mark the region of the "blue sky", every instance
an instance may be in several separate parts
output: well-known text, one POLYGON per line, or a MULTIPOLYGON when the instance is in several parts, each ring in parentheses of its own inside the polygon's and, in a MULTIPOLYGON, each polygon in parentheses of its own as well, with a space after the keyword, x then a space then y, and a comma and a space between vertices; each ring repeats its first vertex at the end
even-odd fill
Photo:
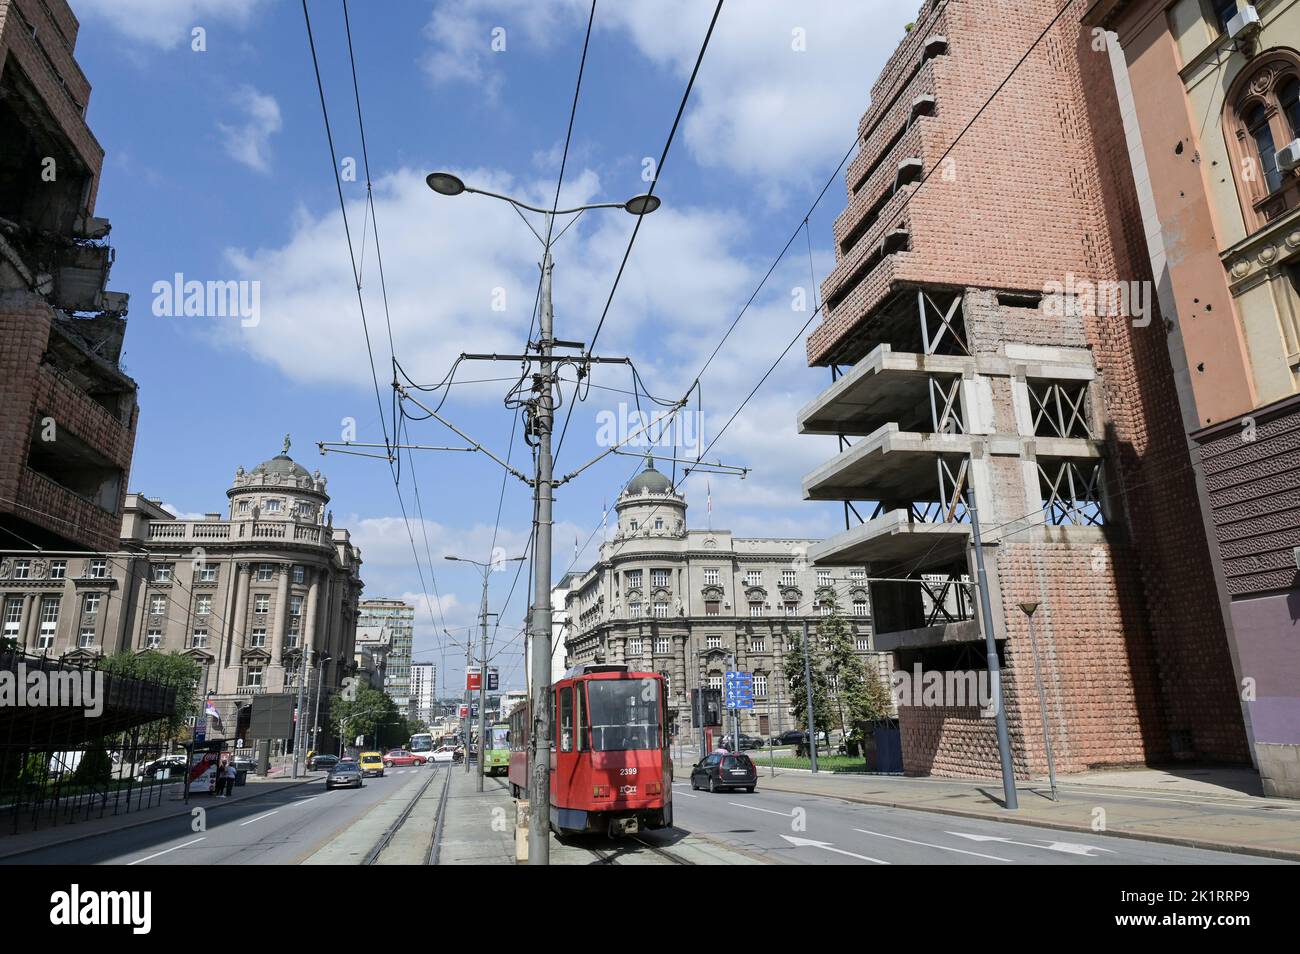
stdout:
MULTIPOLYGON (((71 0, 82 24, 76 55, 94 88, 87 118, 107 153, 96 211, 113 222, 113 289, 132 295, 124 362, 140 386, 141 414, 130 489, 161 498, 183 515, 223 509, 232 472, 272 456, 290 432, 296 460, 327 475, 336 525, 348 527, 362 550, 367 596, 402 596, 417 603, 417 659, 444 662, 443 624, 460 638, 478 611, 479 577, 442 559, 448 552, 489 560, 502 470, 481 454, 418 453, 415 462, 426 526, 417 526, 409 472, 401 485, 421 552, 427 531, 441 603, 429 612, 386 463, 318 453, 314 442, 341 439, 346 419, 355 419, 357 441, 383 440, 300 2, 289 0, 71 0), (154 284, 186 280, 259 282, 259 320, 154 315, 154 284), (205 30, 206 51, 191 49, 193 28, 205 30)), ((477 196, 437 197, 422 182, 431 169, 453 169, 468 182, 546 205, 552 200, 589 6, 584 0, 352 1, 349 6, 396 356, 414 380, 436 384, 461 351, 519 352, 531 321, 539 244, 507 205, 477 196)), ((875 76, 917 10, 908 0, 788 3, 730 0, 721 15, 686 114, 656 188, 665 206, 645 221, 596 348, 602 355, 631 355, 651 392, 680 398, 849 146, 875 76)), ((598 6, 561 202, 620 201, 645 190, 644 160, 660 153, 713 9, 703 0, 606 0, 598 6)), ((712 476, 713 525, 745 535, 824 536, 842 526, 839 508, 800 500, 799 478, 834 451, 833 443, 796 434, 796 410, 829 383, 829 371, 806 368, 800 340, 708 456, 754 468, 747 480, 712 476)), ((813 297, 808 253, 802 235, 703 378, 703 440, 711 440, 808 317, 813 297)), ((312 0, 311 17, 338 155, 356 159, 357 181, 343 183, 354 247, 362 258, 363 292, 382 387, 388 383, 389 346, 372 230, 364 225, 365 179, 340 1, 312 0)), ((556 336, 590 340, 633 225, 630 215, 609 209, 584 215, 555 248, 556 336)), ((558 492, 555 571, 590 566, 599 537, 574 561, 574 536, 585 542, 638 462, 613 455, 558 492)), ((474 381, 510 375, 516 365, 462 364, 443 414, 504 457, 513 420, 501 403, 508 383, 474 381)), ((557 469, 565 473, 598 453, 599 415, 632 398, 594 387, 576 409, 557 469)), ((503 610, 513 572, 491 575, 491 608, 504 614, 497 640, 507 687, 523 684, 513 635, 525 613, 527 572, 503 610)), ((845 204, 841 178, 811 219, 812 271, 819 283, 833 264, 830 224, 845 204)), ((497 545, 521 553, 531 514, 528 490, 510 479, 497 545)), ((410 423, 414 443, 459 443, 441 424, 410 423)), ((704 525, 704 475, 686 481, 692 526, 704 525)), ((627 369, 598 368, 593 384, 630 389, 627 369)), ((445 647, 444 683, 455 686, 458 649, 445 647)), ((514 461, 526 465, 527 449, 518 441, 514 461)))

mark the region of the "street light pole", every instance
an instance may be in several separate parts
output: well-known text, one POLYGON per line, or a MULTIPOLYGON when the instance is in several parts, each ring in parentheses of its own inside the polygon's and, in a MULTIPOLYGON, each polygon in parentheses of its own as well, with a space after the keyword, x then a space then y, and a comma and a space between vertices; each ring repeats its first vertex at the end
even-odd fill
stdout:
POLYGON ((489 568, 484 568, 480 618, 481 617, 480 684, 479 691, 479 718, 478 769, 476 781, 476 792, 484 792, 486 721, 486 699, 488 636, 487 620, 488 614, 488 576, 489 568))
MULTIPOLYGON (((552 302, 551 226, 555 216, 577 214, 590 209, 617 208, 639 217, 655 212, 662 201, 651 192, 633 197, 622 203, 592 203, 570 209, 540 208, 501 194, 468 186, 457 175, 439 170, 425 177, 430 190, 445 196, 475 193, 506 201, 518 209, 535 212, 547 216, 547 239, 532 230, 543 246, 537 358, 542 370, 534 378, 534 398, 529 425, 537 441, 536 473, 532 482, 535 509, 534 558, 535 585, 531 616, 531 650, 529 687, 532 718, 529 759, 530 787, 529 864, 549 865, 549 817, 551 732, 549 695, 550 684, 552 620, 551 599, 552 574, 551 557, 553 521, 553 464, 552 437, 554 421, 554 320, 552 302)), ((588 356, 587 361, 602 360, 588 356)))
POLYGON ((1000 665, 994 635, 990 596, 985 565, 976 498, 973 488, 967 491, 967 506, 970 517, 977 572, 977 581, 986 646, 987 668, 996 706, 995 717, 1003 782, 1005 809, 1018 810, 1018 804, 1007 723, 1000 665))
POLYGON ((539 334, 542 372, 537 379, 537 400, 534 424, 538 441, 537 470, 534 489, 536 524, 534 560, 535 591, 534 596, 531 670, 534 689, 530 768, 531 776, 530 793, 529 864, 549 865, 550 833, 549 817, 551 732, 550 717, 551 637, 552 633, 551 576, 553 488, 552 436, 554 417, 552 378, 553 331, 552 280, 553 261, 548 246, 545 250, 542 267, 539 334))
POLYGON ((298 687, 295 716, 293 758, 292 769, 292 777, 296 779, 299 775, 301 751, 301 744, 304 737, 305 717, 304 709, 305 703, 305 678, 308 671, 308 663, 305 647, 301 647, 297 672, 298 687))
POLYGON ((816 728, 814 710, 814 697, 811 676, 811 652, 810 629, 808 620, 805 616, 803 623, 803 648, 807 714, 808 736, 811 767, 813 775, 818 772, 816 728))
POLYGON ((1034 661, 1042 727, 1052 800, 1057 801, 1057 791, 1049 717, 1039 654, 1037 649, 1033 619, 1039 603, 1027 601, 1019 604, 1022 611, 1026 614, 1032 653, 1034 661))

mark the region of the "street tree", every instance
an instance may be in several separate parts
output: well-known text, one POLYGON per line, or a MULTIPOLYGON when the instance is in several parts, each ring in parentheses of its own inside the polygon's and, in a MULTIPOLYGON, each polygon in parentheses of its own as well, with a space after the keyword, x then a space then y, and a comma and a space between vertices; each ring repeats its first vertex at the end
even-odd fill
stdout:
MULTIPOLYGON (((791 698, 791 708, 797 724, 804 728, 808 727, 807 683, 805 679, 804 655, 805 649, 802 634, 793 634, 791 648, 784 656, 784 674, 791 698)), ((814 637, 809 664, 812 680, 813 716, 814 732, 829 732, 833 724, 833 713, 830 701, 829 683, 821 664, 814 637)))

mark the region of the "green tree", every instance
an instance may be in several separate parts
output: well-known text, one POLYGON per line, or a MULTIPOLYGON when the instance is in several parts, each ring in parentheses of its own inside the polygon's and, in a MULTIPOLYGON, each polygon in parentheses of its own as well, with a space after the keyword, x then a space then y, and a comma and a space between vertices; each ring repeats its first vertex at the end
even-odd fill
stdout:
POLYGON ((156 683, 176 689, 176 712, 164 721, 167 735, 175 738, 185 727, 189 718, 198 716, 202 712, 199 694, 203 672, 201 664, 193 657, 173 651, 165 653, 150 650, 139 654, 126 651, 105 658, 100 666, 107 673, 156 683))
MULTIPOLYGON (((791 695, 791 707, 797 725, 805 730, 808 726, 807 697, 804 663, 804 641, 801 634, 795 634, 790 648, 784 658, 784 676, 791 695)), ((833 714, 830 702, 829 684, 818 657, 815 640, 809 666, 812 678, 814 725, 817 732, 829 732, 833 724, 833 714)))
POLYGON ((104 737, 90 742, 83 752, 72 777, 72 783, 104 787, 111 781, 112 763, 104 737))
POLYGON ((848 623, 840 613, 837 599, 832 593, 829 598, 830 614, 822 619, 818 626, 818 635, 821 647, 823 667, 828 683, 835 688, 831 696, 841 734, 847 739, 852 724, 860 720, 875 719, 888 712, 889 704, 888 690, 874 672, 869 674, 861 658, 856 651, 855 638, 848 623))
POLYGON ((352 699, 348 699, 341 695, 336 695, 331 702, 330 715, 333 724, 341 726, 341 737, 346 742, 358 736, 364 736, 378 745, 382 744, 390 747, 405 744, 411 733, 406 719, 389 696, 382 691, 367 685, 359 687, 352 699))

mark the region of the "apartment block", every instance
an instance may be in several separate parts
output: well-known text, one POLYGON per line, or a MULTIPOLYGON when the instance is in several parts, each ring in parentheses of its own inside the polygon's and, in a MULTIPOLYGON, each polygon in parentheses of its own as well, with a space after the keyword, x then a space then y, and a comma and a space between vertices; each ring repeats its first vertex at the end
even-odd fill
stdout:
POLYGON ((137 420, 136 384, 119 366, 128 296, 106 290, 115 251, 107 244, 110 222, 93 214, 104 152, 84 121, 90 86, 73 57, 78 25, 65 0, 0 0, 0 532, 5 546, 113 549, 120 524, 137 420))

